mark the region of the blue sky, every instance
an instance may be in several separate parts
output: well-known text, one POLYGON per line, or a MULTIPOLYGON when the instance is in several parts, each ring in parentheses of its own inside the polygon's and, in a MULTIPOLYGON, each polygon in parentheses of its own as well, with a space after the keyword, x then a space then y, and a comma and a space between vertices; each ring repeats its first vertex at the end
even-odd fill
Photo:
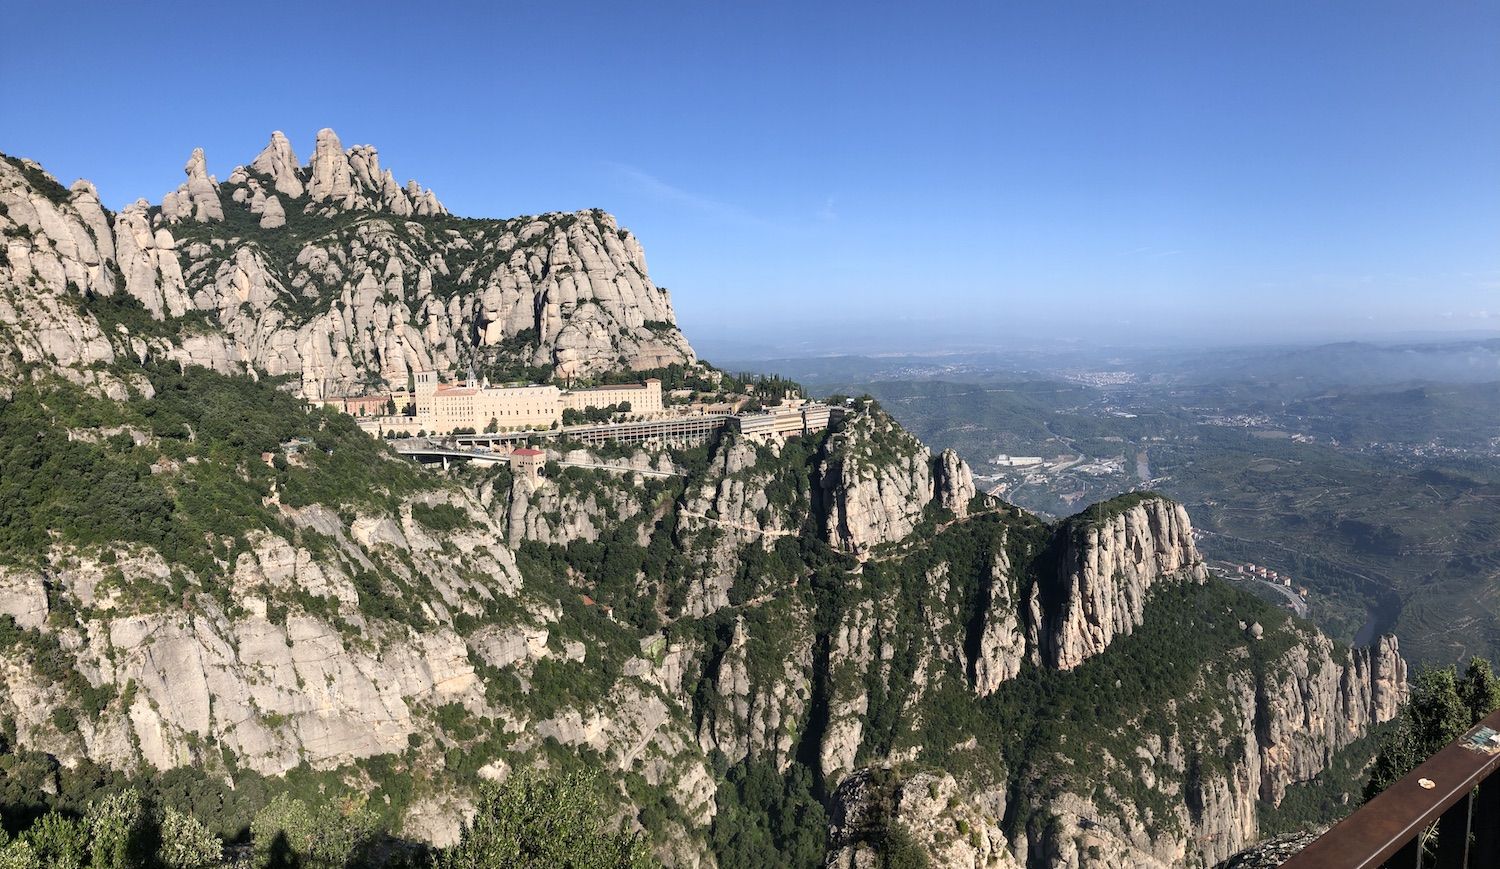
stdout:
POLYGON ((11 0, 6 29, 31 35, 0 54, 0 151, 37 158, 65 182, 88 176, 112 207, 175 188, 190 149, 201 145, 219 177, 255 156, 273 129, 284 129, 305 161, 318 127, 333 126, 346 144, 373 143, 400 180, 415 176, 461 215, 496 216, 600 206, 642 237, 656 281, 672 289, 682 323, 693 334, 764 336, 783 326, 858 330, 909 320, 912 335, 980 335, 1000 344, 1054 335, 1127 341, 1325 337, 1423 329, 1497 329, 1500 320, 1500 5, 1492 2, 807 3, 443 3, 78 4, 11 0))

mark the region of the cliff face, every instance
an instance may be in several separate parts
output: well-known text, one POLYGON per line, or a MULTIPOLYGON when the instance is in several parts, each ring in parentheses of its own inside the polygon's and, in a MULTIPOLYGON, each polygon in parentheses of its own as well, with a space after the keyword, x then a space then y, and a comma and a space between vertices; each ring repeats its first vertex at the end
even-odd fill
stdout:
MULTIPOLYGON (((0 568, 0 608, 16 625, 0 688, 0 713, 23 748, 138 771, 200 765, 217 771, 226 751, 240 768, 275 775, 301 765, 338 772, 373 757, 404 757, 427 772, 408 811, 408 834, 450 841, 476 780, 572 756, 629 786, 625 817, 650 826, 671 865, 714 865, 708 831, 724 808, 724 770, 760 764, 785 775, 809 774, 830 811, 829 865, 867 866, 898 832, 942 866, 1208 865, 1256 838, 1259 808, 1326 766, 1333 752, 1392 714, 1404 694, 1404 668, 1393 640, 1348 654, 1266 606, 1206 579, 1182 508, 1156 496, 1130 496, 1051 526, 1001 504, 965 498, 964 469, 947 457, 882 448, 880 441, 914 444, 877 410, 852 417, 841 430, 772 447, 727 436, 704 454, 555 454, 612 470, 571 469, 537 484, 498 468, 422 474, 378 507, 331 503, 280 506, 280 492, 314 471, 292 467, 263 494, 276 518, 217 556, 217 567, 186 567, 139 543, 101 547, 58 542, 43 559, 0 568), (82 684, 48 669, 49 636, 66 653, 82 684), (866 491, 913 493, 924 506, 894 505, 866 491)), ((191 489, 191 463, 161 457, 155 472, 191 489)), ((75 428, 68 437, 103 442, 122 430, 75 428)), ((154 450, 160 438, 140 431, 131 449, 154 450)))
POLYGON ((1129 757, 1098 750, 1090 752, 1091 769, 1080 769, 1060 745, 1056 757, 1044 759, 1045 778, 1008 794, 980 781, 934 783, 931 773, 906 771, 900 764, 859 771, 844 779, 835 796, 832 841, 836 866, 871 866, 874 846, 898 828, 910 834, 944 866, 1022 865, 1052 867, 1103 866, 1213 866, 1257 839, 1259 804, 1278 804, 1289 785, 1322 771, 1335 751, 1391 716, 1372 699, 1377 694, 1405 699, 1405 667, 1393 638, 1337 657, 1323 636, 1305 632, 1284 654, 1269 662, 1264 677, 1241 672, 1219 686, 1203 686, 1224 700, 1208 727, 1185 716, 1164 737, 1142 730, 1129 757), (1031 821, 1008 836, 1001 823, 1008 800, 1029 803, 1031 821), (1135 794, 1116 788, 1126 782, 1135 794))
POLYGON ((1161 498, 1148 498, 1135 503, 1108 503, 1092 509, 1101 513, 1098 517, 1086 513, 1071 520, 1061 537, 1062 555, 1056 588, 1041 587, 1044 611, 1036 644, 1046 665, 1069 670, 1105 649, 1119 635, 1128 634, 1141 623, 1144 606, 1153 584, 1168 579, 1203 582, 1208 576, 1194 544, 1186 511, 1179 505, 1161 498))
POLYGON ((1392 716, 1405 695, 1405 668, 1393 638, 1348 653, 1286 615, 1207 576, 1184 508, 1156 495, 1130 494, 1051 525, 976 492, 969 469, 951 452, 934 455, 879 409, 860 409, 829 432, 765 446, 727 435, 705 450, 552 454, 584 465, 533 483, 499 467, 417 472, 367 441, 344 418, 295 406, 278 421, 254 413, 278 395, 263 384, 238 406, 223 397, 248 383, 221 377, 192 398, 216 412, 190 426, 164 421, 170 397, 194 381, 152 361, 293 374, 304 396, 350 390, 431 366, 538 365, 563 374, 694 361, 634 239, 599 211, 502 221, 458 221, 424 188, 398 185, 370 147, 345 148, 326 130, 305 167, 282 135, 221 184, 195 152, 182 186, 157 207, 141 201, 112 216, 86 182, 64 190, 32 164, 0 159, 0 385, 31 403, 0 407, 9 492, 96 462, 113 473, 39 500, 57 520, 0 557, 0 748, 48 753, 63 771, 84 759, 139 774, 193 765, 214 781, 307 768, 369 792, 374 768, 395 782, 407 835, 448 842, 479 783, 530 766, 588 765, 614 783, 622 822, 647 826, 670 865, 714 866, 720 814, 772 827, 730 793, 735 776, 768 769, 829 811, 828 865, 866 867, 900 841, 946 866, 1211 865, 1256 837, 1260 809, 1328 765, 1332 753, 1392 716), (99 514, 125 529, 118 540, 69 530, 62 519, 99 514), (199 515, 228 512, 244 521, 203 529, 199 515), (151 507, 160 521, 139 526, 119 518, 151 507), (65 445, 104 445, 81 461, 65 445))
POLYGON ((302 166, 280 132, 256 159, 219 182, 207 173, 203 152, 196 150, 184 169, 188 179, 157 207, 141 199, 118 214, 106 213, 87 181, 66 192, 35 165, 7 158, 0 161, 0 223, 8 255, 0 267, 0 335, 25 361, 83 367, 121 355, 185 358, 229 373, 253 369, 296 376, 307 398, 361 391, 373 382, 404 386, 412 370, 550 372, 566 377, 694 363, 694 353, 676 326, 669 295, 650 281, 641 245, 609 215, 597 210, 504 220, 453 219, 430 191, 397 182, 370 145, 344 149, 333 131, 322 130, 310 165, 302 166), (151 320, 132 334, 106 334, 96 299, 122 292, 141 303, 151 320))
POLYGON ((1394 636, 1382 637, 1370 648, 1355 649, 1335 660, 1329 639, 1319 634, 1288 650, 1280 678, 1263 680, 1256 685, 1256 741, 1260 754, 1260 798, 1278 804, 1289 784, 1309 779, 1328 766, 1332 752, 1362 736, 1371 725, 1390 720, 1406 697, 1406 668, 1394 636))
POLYGON ((819 468, 821 510, 826 515, 825 536, 829 543, 846 552, 867 556, 873 548, 904 539, 919 523, 928 504, 935 502, 958 518, 966 517, 976 494, 970 470, 951 449, 936 456, 884 413, 859 415, 827 441, 819 468))

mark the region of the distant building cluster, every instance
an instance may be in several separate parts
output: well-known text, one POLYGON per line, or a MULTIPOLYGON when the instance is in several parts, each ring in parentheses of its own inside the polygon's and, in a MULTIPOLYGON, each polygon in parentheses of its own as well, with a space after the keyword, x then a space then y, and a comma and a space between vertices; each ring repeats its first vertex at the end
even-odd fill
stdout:
MULTIPOLYGON (((495 386, 472 379, 456 384, 443 384, 433 370, 414 373, 412 389, 379 394, 326 398, 323 405, 357 416, 360 426, 376 434, 397 435, 533 437, 538 433, 559 432, 591 442, 696 442, 727 426, 749 438, 763 442, 825 430, 845 409, 804 399, 792 392, 785 393, 774 407, 741 413, 748 400, 745 396, 714 404, 696 402, 667 408, 660 380, 652 378, 641 383, 615 384, 568 390, 553 385, 523 384, 495 386)), ((531 476, 535 468, 517 468, 531 476)))
POLYGON ((443 384, 433 370, 414 374, 414 390, 371 395, 327 398, 323 404, 360 418, 364 426, 390 432, 449 434, 456 431, 495 432, 550 429, 563 423, 564 412, 616 408, 636 418, 650 419, 665 412, 660 380, 650 378, 643 383, 610 385, 566 391, 554 385, 516 385, 494 386, 471 378, 463 384, 443 384))
POLYGON ((1293 583, 1292 575, 1279 573, 1275 570, 1270 569, 1263 565, 1257 565, 1253 563, 1236 564, 1236 571, 1238 575, 1256 578, 1269 582, 1278 583, 1286 587, 1291 587, 1293 583))
POLYGON ((1063 378, 1070 381, 1096 387, 1120 386, 1136 382, 1137 378, 1133 372, 1121 370, 1100 371, 1072 369, 1059 372, 1063 378))
POLYGON ((1016 468, 1038 466, 1044 462, 1044 458, 1039 456, 1013 456, 1005 454, 998 454, 991 461, 995 466, 1016 468))
POLYGON ((835 409, 829 405, 790 398, 780 405, 758 413, 746 413, 733 417, 735 426, 740 433, 748 438, 764 441, 809 433, 827 428, 835 409))

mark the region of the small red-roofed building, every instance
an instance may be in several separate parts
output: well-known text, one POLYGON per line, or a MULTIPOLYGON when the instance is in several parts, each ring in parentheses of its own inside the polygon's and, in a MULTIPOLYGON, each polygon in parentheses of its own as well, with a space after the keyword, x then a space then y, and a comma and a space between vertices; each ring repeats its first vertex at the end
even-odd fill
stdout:
POLYGON ((517 448, 509 454, 509 465, 513 473, 528 478, 534 483, 539 482, 542 469, 546 461, 546 455, 544 451, 532 448, 517 448))

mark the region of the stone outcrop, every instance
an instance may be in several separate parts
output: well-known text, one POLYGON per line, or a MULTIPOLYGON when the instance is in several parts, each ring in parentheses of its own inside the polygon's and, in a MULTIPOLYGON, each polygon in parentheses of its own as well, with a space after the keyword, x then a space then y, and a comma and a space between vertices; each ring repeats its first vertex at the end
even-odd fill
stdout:
POLYGON ((291 143, 280 130, 272 132, 270 142, 248 167, 255 172, 268 178, 276 192, 293 199, 302 197, 305 191, 305 187, 301 178, 301 165, 293 150, 291 143))
POLYGON ((284 210, 279 200, 274 194, 266 198, 261 210, 260 227, 264 229, 274 229, 285 225, 286 219, 284 210))
POLYGON ((826 865, 832 869, 872 869, 883 864, 878 844, 886 841, 892 828, 904 831, 928 856, 932 865, 962 869, 1021 869, 999 824, 1006 810, 1006 795, 998 789, 976 793, 966 792, 951 775, 920 772, 905 779, 887 769, 864 769, 843 780, 834 796, 830 835, 830 854, 826 865))
POLYGON ((180 317, 193 307, 181 268, 175 240, 168 228, 152 229, 149 216, 149 205, 143 200, 139 200, 117 215, 115 222, 115 241, 120 272, 124 277, 125 291, 139 300, 155 317, 180 317))
POLYGON ((1208 574, 1192 538, 1192 529, 1184 508, 1164 498, 1124 496, 1124 501, 1107 502, 1073 518, 1061 534, 1062 554, 1055 583, 1043 583, 1039 589, 1041 612, 1036 645, 1045 665, 1068 670, 1104 650, 1117 636, 1131 633, 1141 622, 1145 604, 1153 584, 1174 580, 1204 582, 1208 574))
POLYGON ((1309 779, 1328 766, 1333 752, 1359 738, 1373 725, 1390 720, 1406 697, 1407 672, 1395 636, 1380 637, 1372 647, 1351 650, 1341 661, 1334 658, 1331 640, 1319 634, 1287 651, 1279 678, 1265 680, 1257 686, 1257 715, 1262 724, 1255 735, 1260 753, 1260 798, 1273 804, 1279 803, 1289 784, 1309 779))
MULTIPOLYGON (((640 479, 624 471, 610 474, 585 486, 575 486, 569 478, 543 479, 535 483, 525 477, 499 487, 490 482, 480 487, 480 496, 506 530, 509 546, 516 547, 526 540, 565 546, 576 541, 595 543, 614 526, 632 520, 645 509, 639 496, 640 479)), ((608 459, 585 451, 553 452, 547 458, 587 464, 608 464, 608 459)), ((639 462, 641 470, 658 470, 646 462, 639 462)), ((650 540, 637 537, 637 542, 644 546, 650 540)))
POLYGON ((934 493, 930 451, 883 414, 861 414, 850 420, 844 429, 829 438, 819 472, 827 540, 834 546, 847 552, 865 554, 876 546, 901 540, 915 529, 934 493))
POLYGON ((181 187, 165 196, 161 208, 163 216, 171 223, 188 220, 203 222, 224 220, 224 212, 219 197, 218 185, 207 172, 203 148, 196 148, 183 169, 188 179, 181 187))
POLYGON ((794 620, 787 624, 791 653, 779 663, 780 669, 768 679, 758 673, 752 678, 747 647, 751 640, 743 620, 736 620, 728 645, 711 665, 710 672, 716 693, 725 702, 706 712, 698 726, 698 742, 705 754, 718 751, 732 764, 750 757, 770 761, 783 770, 793 757, 798 724, 808 714, 807 703, 811 695, 812 663, 811 635, 806 625, 794 620))
POLYGON ((761 447, 731 434, 715 445, 707 473, 685 493, 678 517, 676 540, 683 551, 690 554, 696 568, 688 595, 687 612, 695 616, 707 615, 729 604, 729 591, 739 571, 739 565, 746 545, 769 550, 777 541, 798 531, 788 511, 789 504, 771 502, 773 490, 789 491, 795 483, 776 484, 779 470, 773 462, 760 462, 762 451, 775 455, 775 446, 761 447))
POLYGON ((93 186, 78 183, 67 191, 33 162, 0 158, 0 347, 0 376, 13 371, 17 356, 21 364, 48 363, 76 381, 89 381, 94 364, 114 362, 117 352, 113 337, 106 335, 95 319, 78 309, 82 294, 113 295, 120 269, 114 258, 117 249, 93 186))
POLYGON ((357 145, 345 151, 337 135, 333 130, 325 128, 318 131, 306 189, 310 201, 307 206, 308 211, 320 209, 323 203, 330 203, 341 211, 357 210, 384 211, 401 216, 448 214, 431 190, 421 189, 414 181, 404 188, 398 184, 390 170, 381 171, 378 154, 373 146, 357 145))
POLYGON ((1018 583, 1012 572, 1008 553, 1002 547, 995 555, 990 572, 988 601, 982 616, 982 627, 970 670, 973 691, 979 696, 987 696, 1018 674, 1027 656, 1028 645, 1025 629, 1025 619, 1030 614, 1022 611, 1018 583))
POLYGON ((884 413, 864 413, 854 416, 846 426, 827 440, 818 473, 826 539, 835 547, 854 554, 867 555, 876 547, 901 540, 915 529, 932 501, 959 518, 967 516, 976 493, 969 468, 952 450, 946 450, 937 457, 884 413))
POLYGON ((977 495, 977 490, 973 481, 971 470, 953 449, 945 449, 935 458, 934 475, 935 501, 945 510, 959 518, 963 518, 968 515, 971 503, 977 495))
POLYGON ((27 570, 12 570, 0 565, 0 614, 7 615, 14 619, 17 625, 23 628, 40 628, 45 625, 49 611, 45 580, 39 572, 27 570))

